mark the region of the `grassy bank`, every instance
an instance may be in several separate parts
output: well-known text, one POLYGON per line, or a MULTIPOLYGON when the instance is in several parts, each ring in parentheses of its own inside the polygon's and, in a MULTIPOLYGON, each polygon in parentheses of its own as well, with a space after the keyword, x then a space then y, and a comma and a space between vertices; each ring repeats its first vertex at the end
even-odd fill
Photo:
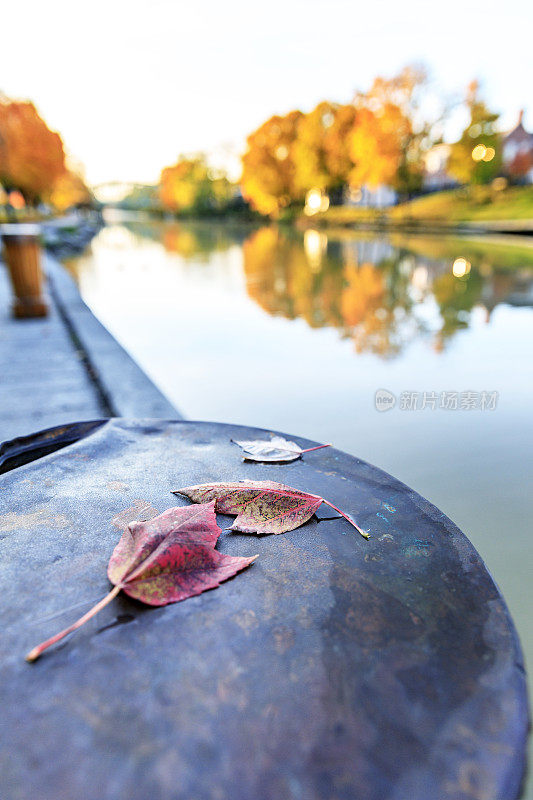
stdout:
POLYGON ((533 224, 533 186, 515 187, 499 190, 484 186, 442 192, 431 194, 385 209, 377 209, 342 206, 331 207, 325 212, 309 217, 299 216, 298 222, 305 225, 344 226, 359 225, 422 226, 443 227, 460 225, 465 223, 478 224, 482 226, 492 227, 491 223, 501 222, 527 226, 533 224))

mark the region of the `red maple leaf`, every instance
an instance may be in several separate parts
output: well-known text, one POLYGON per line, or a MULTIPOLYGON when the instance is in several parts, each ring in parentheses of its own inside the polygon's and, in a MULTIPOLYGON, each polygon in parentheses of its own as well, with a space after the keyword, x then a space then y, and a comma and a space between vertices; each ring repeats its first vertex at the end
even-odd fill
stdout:
POLYGON ((105 597, 75 623, 33 649, 25 658, 29 661, 35 661, 44 650, 84 624, 113 599, 121 590, 128 595, 149 605, 160 606, 186 599, 218 586, 251 564, 257 556, 249 557, 235 557, 219 553, 215 548, 220 532, 215 515, 215 501, 202 505, 173 508, 146 522, 131 523, 126 528, 111 557, 108 567, 108 578, 115 586, 105 597))

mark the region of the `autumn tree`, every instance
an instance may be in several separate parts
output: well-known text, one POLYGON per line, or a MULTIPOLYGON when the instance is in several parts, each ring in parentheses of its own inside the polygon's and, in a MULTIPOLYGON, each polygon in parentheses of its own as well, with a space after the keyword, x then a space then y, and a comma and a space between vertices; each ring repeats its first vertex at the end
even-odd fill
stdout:
POLYGON ((499 173, 501 166, 501 138, 496 129, 496 125, 499 115, 490 111, 485 103, 479 96, 479 84, 475 81, 469 85, 465 102, 469 113, 469 121, 458 142, 452 145, 448 165, 448 172, 462 184, 487 184, 499 173))
POLYGON ((247 149, 243 157, 243 169, 241 181, 241 187, 243 195, 253 208, 263 214, 277 216, 282 209, 294 201, 303 199, 303 191, 297 182, 294 149, 298 133, 298 124, 303 115, 298 111, 293 111, 285 116, 273 116, 247 138, 247 149))
POLYGON ((304 194, 311 189, 317 189, 329 193, 346 185, 352 164, 349 151, 348 136, 354 124, 356 111, 353 105, 344 106, 322 101, 314 110, 300 117, 297 128, 297 135, 292 150, 295 168, 295 183, 297 191, 304 194))
POLYGON ((349 136, 353 129, 357 118, 357 110, 353 104, 335 106, 332 123, 328 126, 324 141, 325 161, 329 172, 332 188, 347 185, 350 172, 353 165, 350 153, 350 145, 349 136))
POLYGON ((65 158, 61 136, 49 129, 31 102, 20 102, 0 97, 0 181, 7 190, 18 189, 30 203, 48 199, 56 183, 65 172, 65 158))
POLYGON ((350 173, 351 186, 367 185, 376 189, 381 183, 395 188, 400 194, 409 195, 420 188, 423 175, 423 153, 431 145, 430 133, 435 122, 424 119, 421 110, 421 100, 426 82, 425 72, 421 68, 407 66, 397 75, 390 78, 377 77, 368 92, 355 94, 354 103, 356 111, 355 123, 349 138, 350 144, 350 155, 354 165, 350 173))
POLYGON ((382 184, 395 188, 400 194, 409 195, 421 187, 423 176, 423 155, 431 145, 436 120, 428 120, 424 114, 422 99, 426 90, 426 75, 421 68, 407 67, 391 78, 377 77, 368 92, 356 94, 353 103, 342 105, 326 101, 320 103, 309 113, 294 111, 283 117, 275 115, 250 136, 243 162, 242 190, 244 195, 259 212, 277 217, 282 208, 292 203, 302 202, 309 190, 316 189, 324 193, 339 191, 347 184, 358 187, 365 185, 375 188, 382 184))
POLYGON ((203 213, 217 210, 224 207, 231 199, 233 195, 233 187, 224 172, 213 170, 202 155, 190 157, 183 157, 173 166, 165 168, 161 172, 159 193, 162 205, 170 211, 203 213))
POLYGON ((66 169, 56 180, 49 195, 49 199, 52 205, 59 211, 64 211, 74 206, 91 204, 94 200, 93 194, 89 189, 81 176, 76 172, 72 170, 66 169))
POLYGON ((350 137, 350 154, 354 163, 349 175, 350 185, 357 187, 365 185, 375 190, 381 184, 394 187, 401 161, 401 140, 409 125, 397 107, 389 104, 378 113, 366 107, 359 108, 356 123, 350 137))
POLYGON ((315 188, 326 191, 331 187, 331 177, 326 159, 325 141, 328 130, 333 123, 335 114, 335 106, 327 102, 322 102, 310 113, 302 114, 297 124, 297 134, 292 147, 292 155, 294 163, 294 181, 298 191, 304 194, 309 190, 315 188))

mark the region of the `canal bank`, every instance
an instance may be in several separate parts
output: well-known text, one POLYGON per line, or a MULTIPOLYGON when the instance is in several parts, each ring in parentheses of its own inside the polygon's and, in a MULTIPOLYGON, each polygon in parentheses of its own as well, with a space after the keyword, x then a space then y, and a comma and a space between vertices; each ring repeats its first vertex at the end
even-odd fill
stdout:
POLYGON ((354 205, 331 206, 325 210, 308 216, 299 212, 288 211, 286 217, 302 227, 315 226, 326 228, 339 227, 403 233, 419 232, 425 234, 432 232, 438 234, 512 234, 531 235, 533 231, 533 187, 527 185, 498 188, 491 186, 480 186, 430 193, 396 205, 377 207, 354 205))
POLYGON ((74 421, 117 416, 148 417, 179 419, 181 415, 118 342, 96 318, 83 301, 74 282, 60 263, 50 253, 43 253, 43 266, 46 272, 49 313, 45 319, 14 320, 11 316, 12 295, 6 267, 0 261, 0 367, 2 378, 0 389, 0 441, 4 441, 42 429, 74 421))

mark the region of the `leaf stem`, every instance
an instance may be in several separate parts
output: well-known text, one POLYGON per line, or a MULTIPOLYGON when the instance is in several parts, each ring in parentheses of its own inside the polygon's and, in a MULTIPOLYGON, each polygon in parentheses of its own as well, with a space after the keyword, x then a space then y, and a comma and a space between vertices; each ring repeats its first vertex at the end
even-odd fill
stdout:
POLYGON ((121 586, 117 585, 101 600, 73 624, 34 648, 26 655, 26 661, 33 662, 49 647, 59 641, 68 634, 77 629, 94 616, 112 600, 120 592, 121 586))
POLYGON ((310 448, 301 450, 301 454, 306 453, 323 448, 333 446, 330 444, 324 444, 322 445, 317 446, 310 448))
POLYGON ((357 530, 365 539, 369 539, 369 533, 360 528, 355 522, 355 521, 337 507, 327 500, 324 500, 324 502, 337 512, 351 524, 352 524, 357 530))

